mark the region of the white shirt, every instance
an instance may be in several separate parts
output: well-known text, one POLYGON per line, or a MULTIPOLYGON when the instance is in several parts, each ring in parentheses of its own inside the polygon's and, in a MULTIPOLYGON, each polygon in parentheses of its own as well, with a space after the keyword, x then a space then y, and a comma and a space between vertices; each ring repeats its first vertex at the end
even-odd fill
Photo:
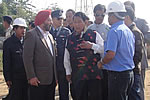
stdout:
MULTIPOLYGON (((99 34, 100 33, 96 33, 96 43, 91 43, 93 44, 91 49, 93 49, 95 54, 98 53, 103 54, 104 52, 104 42, 102 38, 99 34)), ((66 71, 66 75, 71 75, 72 70, 70 62, 70 56, 69 52, 67 48, 65 48, 64 59, 64 66, 66 71)))
POLYGON ((104 41, 106 41, 108 30, 109 32, 109 26, 103 23, 101 24, 97 24, 95 23, 91 25, 87 28, 90 29, 95 30, 96 31, 100 34, 104 41))
POLYGON ((49 31, 44 32, 39 26, 37 26, 40 31, 43 35, 44 39, 45 39, 50 50, 52 55, 53 55, 53 51, 51 41, 49 37, 48 36, 49 33, 50 35, 49 31))

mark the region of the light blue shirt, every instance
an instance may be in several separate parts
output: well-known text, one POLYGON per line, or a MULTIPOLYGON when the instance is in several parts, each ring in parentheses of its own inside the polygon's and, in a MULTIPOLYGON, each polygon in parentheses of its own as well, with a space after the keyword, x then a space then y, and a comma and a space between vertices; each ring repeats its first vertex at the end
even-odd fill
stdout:
POLYGON ((134 44, 135 46, 135 42, 134 35, 130 30, 124 23, 123 21, 119 21, 112 25, 110 31, 108 32, 107 39, 104 45, 104 55, 106 55, 106 52, 110 50, 111 51, 115 52, 115 55, 113 59, 109 63, 104 65, 104 69, 110 70, 113 71, 120 71, 118 72, 122 71, 131 70, 135 67, 134 65, 133 58, 135 49, 134 44))

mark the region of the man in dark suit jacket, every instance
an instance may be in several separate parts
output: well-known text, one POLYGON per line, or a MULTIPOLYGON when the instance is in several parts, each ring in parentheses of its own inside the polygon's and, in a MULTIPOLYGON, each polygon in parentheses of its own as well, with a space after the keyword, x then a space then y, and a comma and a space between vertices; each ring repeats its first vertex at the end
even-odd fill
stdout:
POLYGON ((53 11, 51 15, 53 23, 53 24, 49 32, 50 32, 51 36, 52 35, 55 40, 57 45, 56 44, 57 49, 56 62, 57 75, 58 79, 58 84, 59 96, 59 100, 69 100, 69 84, 66 78, 66 73, 63 62, 64 62, 64 53, 66 42, 68 38, 68 37, 71 33, 70 30, 62 26, 63 16, 62 17, 63 11, 61 10, 57 10, 53 11))
POLYGON ((23 55, 26 73, 27 75, 27 79, 29 80, 30 86, 29 88, 30 92, 30 100, 54 100, 55 92, 56 80, 57 80, 56 76, 55 57, 55 43, 52 36, 49 33, 50 26, 52 23, 50 15, 51 14, 50 10, 42 10, 44 11, 40 11, 35 18, 35 23, 36 27, 26 33, 24 44, 24 50, 23 55))
POLYGON ((27 92, 28 86, 28 82, 26 76, 23 60, 22 54, 23 48, 23 37, 26 31, 26 27, 27 27, 25 20, 21 18, 16 18, 13 23, 13 35, 4 41, 3 48, 3 72, 6 83, 9 89, 9 94, 4 98, 1 100, 28 100, 27 92))

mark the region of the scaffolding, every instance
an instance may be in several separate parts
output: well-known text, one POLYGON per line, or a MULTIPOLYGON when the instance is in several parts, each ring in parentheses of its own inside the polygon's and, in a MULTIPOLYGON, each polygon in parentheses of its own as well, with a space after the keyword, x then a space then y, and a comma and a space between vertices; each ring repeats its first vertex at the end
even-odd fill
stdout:
POLYGON ((75 3, 75 11, 79 11, 83 12, 87 15, 88 15, 92 14, 93 8, 93 0, 76 0, 75 3))

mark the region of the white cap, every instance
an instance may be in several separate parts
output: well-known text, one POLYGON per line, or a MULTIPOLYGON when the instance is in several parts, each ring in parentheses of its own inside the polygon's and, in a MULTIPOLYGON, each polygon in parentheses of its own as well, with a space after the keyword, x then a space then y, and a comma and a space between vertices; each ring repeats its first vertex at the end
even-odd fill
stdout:
POLYGON ((21 18, 16 18, 13 23, 13 26, 17 25, 20 26, 27 27, 27 25, 25 21, 25 19, 21 18))
POLYGON ((119 1, 113 1, 115 2, 111 2, 108 6, 107 11, 106 9, 106 13, 119 12, 126 12, 126 11, 125 7, 123 3, 119 1))

